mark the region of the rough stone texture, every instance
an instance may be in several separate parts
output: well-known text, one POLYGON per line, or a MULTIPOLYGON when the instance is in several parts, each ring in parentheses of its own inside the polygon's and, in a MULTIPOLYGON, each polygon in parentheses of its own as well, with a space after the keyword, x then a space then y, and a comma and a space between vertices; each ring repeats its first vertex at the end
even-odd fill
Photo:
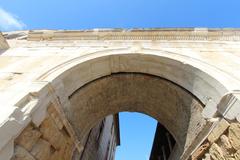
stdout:
POLYGON ((36 160, 26 149, 20 146, 16 145, 15 147, 15 151, 14 155, 11 160, 36 160))
POLYGON ((49 115, 53 118, 52 119, 55 123, 55 124, 58 128, 60 131, 62 129, 64 125, 62 121, 58 115, 58 114, 54 108, 55 107, 48 107, 48 111, 49 115))
POLYGON ((229 138, 232 145, 236 150, 239 150, 240 148, 240 124, 238 123, 232 123, 229 128, 229 138))
POLYGON ((229 124, 225 119, 222 119, 219 123, 212 131, 208 137, 208 141, 211 143, 215 142, 224 132, 227 128, 228 128, 229 124))
POLYGON ((222 135, 220 138, 220 140, 222 148, 228 149, 226 150, 232 149, 232 146, 230 142, 228 137, 226 135, 222 135))
POLYGON ((220 147, 215 143, 213 143, 210 148, 209 151, 210 154, 212 159, 215 160, 225 160, 223 153, 220 147))
POLYGON ((63 124, 61 119, 54 108, 53 105, 49 105, 48 110, 49 114, 44 120, 39 127, 34 127, 31 122, 16 139, 15 142, 16 143, 14 157, 11 159, 16 160, 27 160, 71 160, 72 154, 74 148, 74 144, 72 139, 67 132, 68 132, 63 124))
POLYGON ((34 146, 30 153, 38 160, 45 160, 49 158, 51 153, 51 144, 48 142, 42 139, 39 139, 35 145, 34 146))
POLYGON ((68 118, 79 136, 82 137, 86 131, 90 129, 96 121, 96 119, 101 119, 107 115, 124 111, 134 111, 144 113, 148 115, 151 115, 167 128, 175 138, 180 147, 181 151, 190 144, 201 130, 205 124, 205 120, 201 116, 202 107, 194 97, 188 93, 172 83, 154 76, 138 74, 117 74, 97 80, 93 83, 89 84, 70 97, 71 107, 66 109, 68 114, 68 118), (191 133, 187 131, 191 129, 191 133), (170 117, 176 117, 173 119, 170 117), (85 122, 87 120, 87 125, 85 122))
POLYGON ((43 135, 43 139, 45 139, 49 142, 50 142, 53 147, 57 150, 59 150, 63 144, 64 144, 68 141, 67 140, 61 132, 60 133, 56 124, 52 118, 46 118, 48 119, 44 120, 40 127, 40 130, 43 135), (51 130, 49 129, 50 127, 51 129, 51 130))
MULTIPOLYGON (((211 160, 206 155, 210 155, 212 160, 222 159, 223 160, 239 160, 240 158, 240 152, 238 148, 238 139, 240 134, 239 129, 239 123, 235 121, 236 122, 227 122, 229 123, 223 122, 229 127, 224 127, 224 132, 220 131, 221 135, 216 137, 218 137, 219 138, 214 138, 214 143, 209 147, 205 149, 205 155, 206 156, 201 156, 202 154, 193 160, 197 159, 201 159, 204 160, 208 159, 211 160)), ((212 140, 212 136, 210 133, 211 138, 206 139, 208 140, 212 140)), ((198 152, 198 149, 194 154, 195 156, 198 152)), ((207 141, 207 143, 211 143, 213 141, 207 141)), ((222 126, 218 127, 219 128, 222 126)), ((199 149, 201 148, 200 146, 199 149)))
POLYGON ((238 150, 235 154, 234 156, 236 160, 240 160, 240 150, 238 150))
POLYGON ((30 124, 21 134, 15 141, 18 145, 20 145, 29 151, 31 151, 31 150, 33 146, 38 140, 42 134, 41 133, 39 130, 34 128, 32 124, 30 124))
MULTIPOLYGON (((210 146, 209 142, 206 142, 200 146, 194 153, 191 157, 192 160, 196 160, 203 156, 206 152, 209 146, 210 146)), ((207 155, 205 155, 205 159, 209 159, 209 156, 207 155)))
MULTIPOLYGON (((72 139, 69 134, 58 113, 52 104, 48 108, 48 114, 39 127, 35 127, 31 122, 15 140, 15 150, 13 155, 12 160, 72 160, 74 148, 74 144, 72 139)), ((86 140, 85 148, 83 153, 79 153, 77 150, 77 153, 81 155, 78 160, 105 160, 107 156, 112 160, 114 156, 115 149, 118 143, 116 137, 118 136, 115 130, 116 124, 114 116, 109 116, 105 118, 104 124, 100 134, 100 129, 101 123, 96 126, 92 129, 90 139, 86 140), (99 139, 97 139, 97 135, 101 135, 99 139)))
POLYGON ((203 159, 204 160, 211 160, 211 155, 207 153, 207 155, 206 153, 203 159))

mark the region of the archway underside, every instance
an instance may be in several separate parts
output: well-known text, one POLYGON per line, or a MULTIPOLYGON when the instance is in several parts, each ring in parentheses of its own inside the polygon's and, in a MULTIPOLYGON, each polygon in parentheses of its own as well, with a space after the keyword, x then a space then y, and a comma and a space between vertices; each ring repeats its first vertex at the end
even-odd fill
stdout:
POLYGON ((192 94, 175 84, 167 80, 155 76, 143 74, 131 73, 118 73, 120 74, 115 74, 101 78, 87 84, 76 91, 69 97, 71 107, 65 109, 66 114, 78 135, 81 140, 95 124, 108 115, 124 111, 129 111, 140 112, 149 115, 157 120, 167 128, 175 138, 181 152, 183 152, 194 140, 194 139, 202 129, 206 123, 201 114, 203 106, 192 94))

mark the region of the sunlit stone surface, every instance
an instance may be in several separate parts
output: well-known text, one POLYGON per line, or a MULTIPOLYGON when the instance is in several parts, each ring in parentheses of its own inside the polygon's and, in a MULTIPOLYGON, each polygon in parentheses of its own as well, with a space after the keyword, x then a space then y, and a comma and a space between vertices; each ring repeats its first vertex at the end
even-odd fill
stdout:
MULTIPOLYGON (((99 29, 78 31, 64 31, 46 30, 7 32, 0 35, 0 119, 0 159, 6 160, 13 159, 39 160, 43 159, 52 160, 61 157, 66 160, 79 159, 86 148, 86 138, 91 130, 107 116, 122 111, 133 111, 145 113, 156 119, 167 128, 176 140, 176 144, 169 159, 239 159, 240 133, 239 125, 240 117, 240 30, 234 29, 208 29, 204 28, 184 29, 167 29, 103 30, 99 29)), ((117 146, 117 140, 110 140, 116 143, 112 146, 117 146)), ((97 137, 96 133, 91 137, 97 137)))

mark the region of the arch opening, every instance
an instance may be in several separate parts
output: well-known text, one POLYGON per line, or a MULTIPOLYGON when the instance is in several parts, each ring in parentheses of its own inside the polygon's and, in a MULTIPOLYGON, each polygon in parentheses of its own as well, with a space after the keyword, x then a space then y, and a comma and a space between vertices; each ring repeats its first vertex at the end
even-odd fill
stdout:
MULTIPOLYGON (((111 114, 123 111, 133 111, 147 114, 161 122, 174 137, 180 149, 183 154, 182 159, 187 159, 211 130, 213 123, 205 120, 204 118, 212 118, 216 116, 217 110, 216 106, 223 95, 235 85, 235 83, 226 83, 228 75, 207 64, 193 58, 186 56, 175 54, 170 54, 165 51, 144 49, 138 52, 127 49, 121 49, 117 50, 110 50, 97 52, 81 57, 75 58, 50 70, 38 78, 42 80, 50 81, 52 86, 56 92, 68 119, 72 124, 80 141, 94 125, 94 121, 99 120, 108 114, 111 114), (103 83, 104 88, 99 85, 92 85, 101 80, 121 73, 128 74, 138 74, 152 76, 163 80, 170 84, 164 86, 176 86, 177 90, 173 87, 164 87, 158 92, 162 94, 154 94, 154 90, 146 92, 141 89, 145 87, 134 87, 140 88, 141 94, 137 95, 137 89, 124 89, 124 86, 134 86, 131 82, 133 79, 126 81, 126 84, 116 83, 115 88, 110 88, 114 81, 109 81, 105 84, 103 83), (100 106, 104 110, 95 110, 95 106, 100 106), (130 99, 123 95, 130 92, 130 99), (202 111, 206 111, 207 115, 202 116, 202 111), (227 78, 222 80, 222 74, 227 78), (90 91, 97 90, 95 94, 90 91), (141 96, 146 98, 141 101, 141 96), (177 103, 180 107, 175 108, 177 103), (203 110, 206 104, 208 107, 203 110), (82 121, 78 124, 73 124, 80 121, 82 121), (114 94, 110 93, 115 90, 114 94), (87 124, 83 123, 88 120, 87 124), (88 87, 90 83, 92 87, 88 87), (159 95, 157 96, 149 96, 151 95, 159 95), (89 113, 89 117, 85 117, 89 113), (83 118, 75 118, 79 116, 83 118), (120 90, 115 89, 120 87, 120 90), (106 102, 105 104, 100 102, 106 102)), ((137 83, 140 86, 145 86, 146 82, 141 85, 137 83)))
POLYGON ((150 160, 163 159, 174 159, 173 154, 177 153, 176 152, 177 145, 175 146, 176 142, 170 132, 162 125, 153 118, 147 115, 141 113, 133 112, 121 112, 114 115, 109 115, 105 117, 92 128, 87 135, 84 140, 84 149, 80 156, 76 160, 95 159, 130 159, 134 158, 141 159, 146 158, 150 160), (97 151, 93 154, 90 154, 92 149, 97 151))

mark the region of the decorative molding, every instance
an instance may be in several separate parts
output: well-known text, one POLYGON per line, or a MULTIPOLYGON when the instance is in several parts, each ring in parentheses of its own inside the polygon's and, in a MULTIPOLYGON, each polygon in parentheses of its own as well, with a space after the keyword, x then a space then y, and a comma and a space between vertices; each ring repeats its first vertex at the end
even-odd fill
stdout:
POLYGON ((29 31, 27 39, 30 41, 49 40, 107 40, 179 40, 210 41, 214 40, 223 41, 240 41, 240 29, 217 29, 195 28, 190 29, 186 28, 179 29, 169 28, 164 29, 133 29, 129 30, 119 29, 106 29, 84 30, 71 30, 73 31, 67 30, 37 30, 29 31))
POLYGON ((225 118, 229 120, 235 120, 235 119, 239 121, 240 123, 240 91, 233 91, 228 93, 224 96, 223 96, 219 103, 217 107, 219 113, 225 118))

